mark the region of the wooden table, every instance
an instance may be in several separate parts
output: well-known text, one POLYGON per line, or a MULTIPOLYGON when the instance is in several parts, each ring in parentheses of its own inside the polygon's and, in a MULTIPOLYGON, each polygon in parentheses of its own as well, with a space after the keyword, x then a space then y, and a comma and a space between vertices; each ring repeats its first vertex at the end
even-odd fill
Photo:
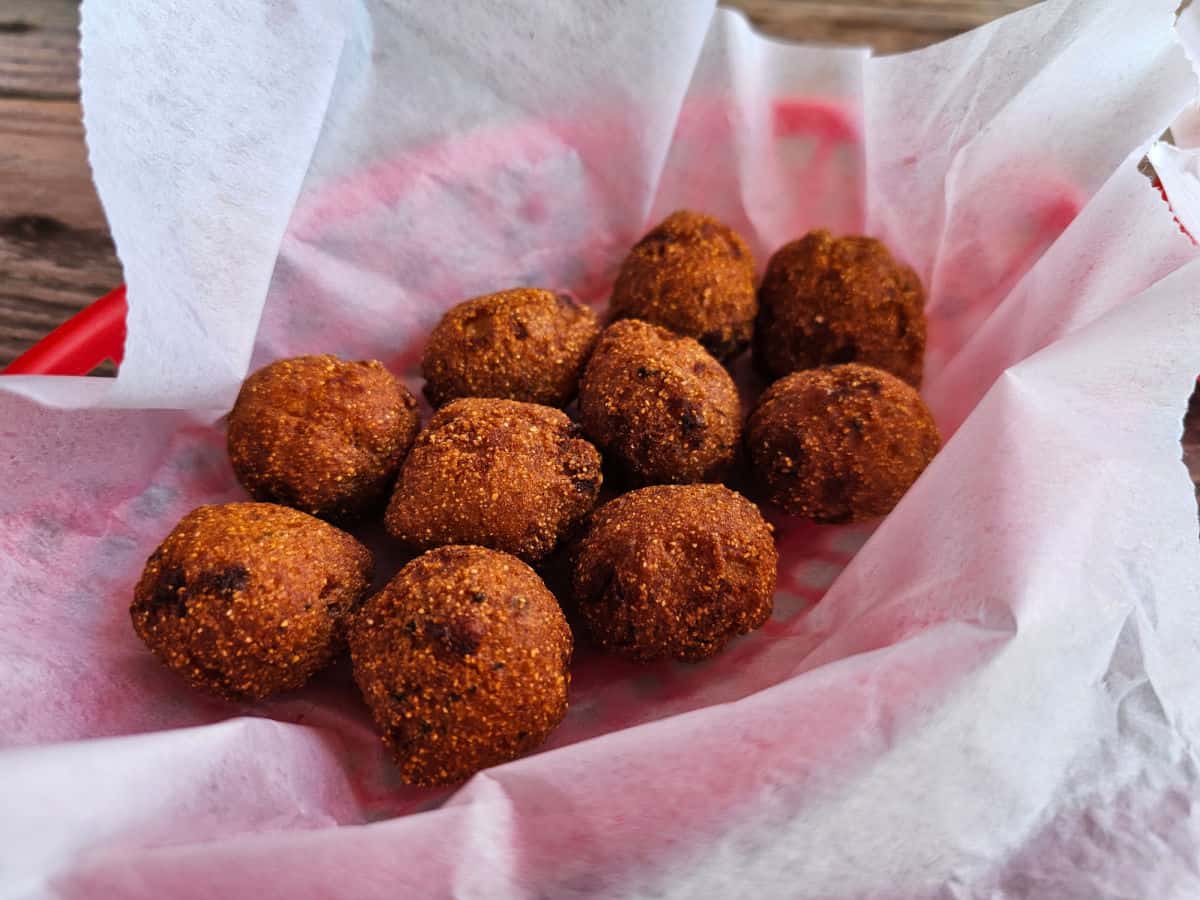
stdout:
MULTIPOLYGON (((81 124, 78 91, 78 0, 1 0, 0 5, 0 366, 7 362, 70 315, 123 280, 87 164, 81 124)), ((870 45, 886 53, 930 44, 1031 4, 1034 0, 731 0, 726 4, 743 9, 761 30, 784 38, 837 44, 870 45)))

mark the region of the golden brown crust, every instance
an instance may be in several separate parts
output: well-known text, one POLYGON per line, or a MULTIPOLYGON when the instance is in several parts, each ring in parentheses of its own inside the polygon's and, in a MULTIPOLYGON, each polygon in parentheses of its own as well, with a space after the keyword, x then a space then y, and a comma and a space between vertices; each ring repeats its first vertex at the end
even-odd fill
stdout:
POLYGON ((448 310, 430 335, 422 362, 426 396, 435 407, 460 397, 496 397, 562 407, 575 395, 579 374, 601 330, 595 313, 566 295, 533 288, 519 288, 471 299, 448 310))
POLYGON ((371 578, 372 556, 357 540, 331 525, 296 510, 265 503, 234 503, 218 506, 203 506, 186 515, 152 554, 135 589, 131 612, 134 629, 149 648, 168 666, 196 687, 235 700, 257 700, 301 685, 329 662, 341 638, 341 622, 361 599, 371 578))
POLYGON ((634 245, 621 267, 610 302, 614 318, 640 318, 697 340, 719 359, 727 359, 741 352, 749 342, 757 309, 754 285, 754 263, 746 242, 731 228, 710 216, 686 210, 675 211, 634 245))
POLYGON ((449 546, 432 550, 407 564, 381 592, 368 600, 350 628, 350 645, 355 679, 406 782, 425 786, 461 782, 481 769, 515 759, 540 745, 566 713, 572 637, 558 604, 534 571, 513 556, 474 546, 449 546))
POLYGON ((722 480, 735 460, 741 428, 741 410, 736 388, 727 371, 695 341, 641 321, 624 319, 605 329, 580 382, 579 417, 585 432, 603 451, 612 453, 638 478, 647 483, 685 483, 722 480))
POLYGON ((771 258, 759 292, 760 307, 755 332, 755 364, 769 376, 779 378, 794 371, 826 365, 856 362, 883 369, 918 387, 921 382, 926 335, 924 310, 925 294, 914 270, 895 261, 881 241, 860 235, 835 238, 827 231, 816 230, 780 248, 771 258))
POLYGON ((384 521, 390 534, 419 551, 445 544, 475 544, 508 552, 532 562, 543 558, 594 507, 601 487, 600 455, 561 411, 540 405, 497 399, 465 398, 451 402, 437 412, 418 437, 402 469, 384 521))
POLYGON ((281 503, 337 522, 357 518, 382 502, 420 426, 417 404, 411 393, 379 361, 347 362, 327 354, 279 360, 254 372, 243 385, 228 421, 228 452, 237 478, 254 499, 281 503))
POLYGON ((693 662, 713 655, 733 637, 754 630, 770 616, 778 562, 771 529, 752 502, 721 485, 674 485, 647 487, 619 497, 595 511, 589 531, 579 545, 572 572, 575 600, 594 640, 603 647, 637 660, 671 658, 693 662))
POLYGON ((770 500, 789 512, 823 522, 855 521, 888 514, 941 447, 935 422, 916 390, 891 374, 865 365, 848 364, 794 373, 769 387, 747 422, 746 445, 754 472, 770 500))

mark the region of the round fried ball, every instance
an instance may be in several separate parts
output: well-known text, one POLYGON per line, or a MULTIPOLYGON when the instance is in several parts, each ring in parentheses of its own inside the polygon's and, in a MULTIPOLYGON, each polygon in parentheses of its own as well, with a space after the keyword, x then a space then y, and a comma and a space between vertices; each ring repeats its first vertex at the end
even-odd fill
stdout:
POLYGON ((586 434, 605 452, 610 452, 638 478, 647 483, 684 483, 722 480, 735 460, 741 425, 741 409, 735 384, 726 370, 695 341, 641 321, 623 319, 604 331, 580 382, 579 417, 586 434))
POLYGON ((595 505, 601 485, 600 456, 595 447, 578 436, 578 430, 563 412, 544 406, 500 399, 462 398, 443 406, 419 435, 403 467, 385 517, 387 531, 413 549, 422 550, 445 544, 476 544, 514 554, 531 562, 544 558, 595 505))
POLYGON ((746 443, 753 470, 769 499, 787 511, 821 522, 855 521, 888 514, 929 463, 940 447, 940 437, 930 412, 914 388, 887 372, 856 363, 794 373, 772 385, 762 397, 747 423, 746 443))
POLYGON ((150 557, 134 592, 131 614, 135 632, 164 663, 194 686, 233 700, 256 700, 300 686, 330 661, 341 640, 341 621, 363 597, 371 576, 372 560, 369 551, 351 536, 325 522, 295 510, 271 504, 247 502, 197 508, 182 519, 150 557))
POLYGON ((771 613, 776 578, 777 556, 771 529, 752 502, 722 485, 654 485, 620 496, 597 510, 588 532, 579 544, 573 570, 573 589, 580 613, 598 645, 635 660, 674 659, 686 661, 702 660, 718 652, 730 639, 759 627, 771 613))
POLYGON ((921 381, 926 337, 925 294, 914 270, 895 261, 883 243, 867 236, 832 237, 828 231, 817 230, 779 249, 771 258, 759 292, 760 307, 755 332, 755 363, 767 375, 778 378, 795 371, 830 364, 857 362, 883 369, 918 387, 921 381))
POLYGON ((632 248, 622 265, 609 302, 615 318, 640 318, 697 340, 719 359, 727 359, 744 350, 750 340, 757 307, 754 285, 754 262, 746 243, 735 231, 711 216, 681 209, 667 217, 632 248))
POLYGON ((473 546, 445 546, 430 551, 408 563, 380 593, 369 599, 357 616, 349 634, 354 677, 406 783, 436 785, 461 782, 479 770, 517 758, 541 744, 566 713, 572 636, 557 602, 533 570, 508 554, 473 546))
POLYGON ((228 453, 238 480, 254 499, 281 503, 337 522, 356 518, 382 502, 418 430, 419 418, 415 397, 379 361, 347 362, 327 354, 279 360, 256 371, 244 382, 228 422, 228 453))
POLYGON ((533 288, 518 288, 468 300, 448 310, 431 334, 422 361, 426 397, 436 407, 459 397, 493 397, 560 406, 567 404, 575 394, 579 375, 600 331, 596 313, 566 295, 533 288))

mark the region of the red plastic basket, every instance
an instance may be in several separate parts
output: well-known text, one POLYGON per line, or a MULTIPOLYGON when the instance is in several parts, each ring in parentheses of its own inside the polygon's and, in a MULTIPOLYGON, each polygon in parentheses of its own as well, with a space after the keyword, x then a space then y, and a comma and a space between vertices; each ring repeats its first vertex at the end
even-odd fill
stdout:
POLYGON ((86 375, 108 359, 119 365, 122 360, 126 331, 126 290, 122 285, 94 302, 58 327, 2 370, 0 374, 86 375))

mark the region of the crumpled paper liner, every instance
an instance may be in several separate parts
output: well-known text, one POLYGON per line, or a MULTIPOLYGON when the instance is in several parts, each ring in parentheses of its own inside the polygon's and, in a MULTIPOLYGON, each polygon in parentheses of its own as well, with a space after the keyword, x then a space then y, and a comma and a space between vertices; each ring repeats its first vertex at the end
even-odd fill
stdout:
MULTIPOLYGON (((278 2, 177 5, 127 0, 83 6, 83 90, 91 160, 130 287, 129 348, 117 381, 20 377, 0 382, 0 742, 0 887, 11 897, 396 897, 749 896, 835 898, 1191 897, 1200 891, 1197 766, 1200 550, 1191 484, 1179 457, 1180 420, 1200 367, 1200 270, 1190 233, 1200 233, 1200 165, 1189 147, 1197 80, 1172 29, 1173 3, 1047 2, 936 47, 894 58, 789 45, 757 37, 738 16, 699 2, 511 5, 278 2), (146 554, 192 505, 239 499, 218 424, 248 366, 285 354, 320 351, 379 358, 411 377, 424 333, 446 306, 472 294, 533 282, 601 301, 624 251, 651 221, 684 204, 715 213, 746 233, 758 259, 812 226, 877 234, 918 270, 930 289, 929 401, 949 442, 898 509, 877 527, 820 528, 777 517, 782 560, 775 616, 707 664, 636 666, 579 647, 569 717, 539 754, 482 773, 457 792, 400 786, 341 664, 292 696, 242 708, 191 693, 138 644, 126 605, 146 554), (1136 170, 1147 151, 1172 205, 1136 170), (1154 141, 1175 121, 1183 138, 1175 148, 1154 141)), ((1186 15, 1179 34, 1191 46, 1196 23, 1186 15)), ((387 539, 371 532, 385 571, 387 539)))

